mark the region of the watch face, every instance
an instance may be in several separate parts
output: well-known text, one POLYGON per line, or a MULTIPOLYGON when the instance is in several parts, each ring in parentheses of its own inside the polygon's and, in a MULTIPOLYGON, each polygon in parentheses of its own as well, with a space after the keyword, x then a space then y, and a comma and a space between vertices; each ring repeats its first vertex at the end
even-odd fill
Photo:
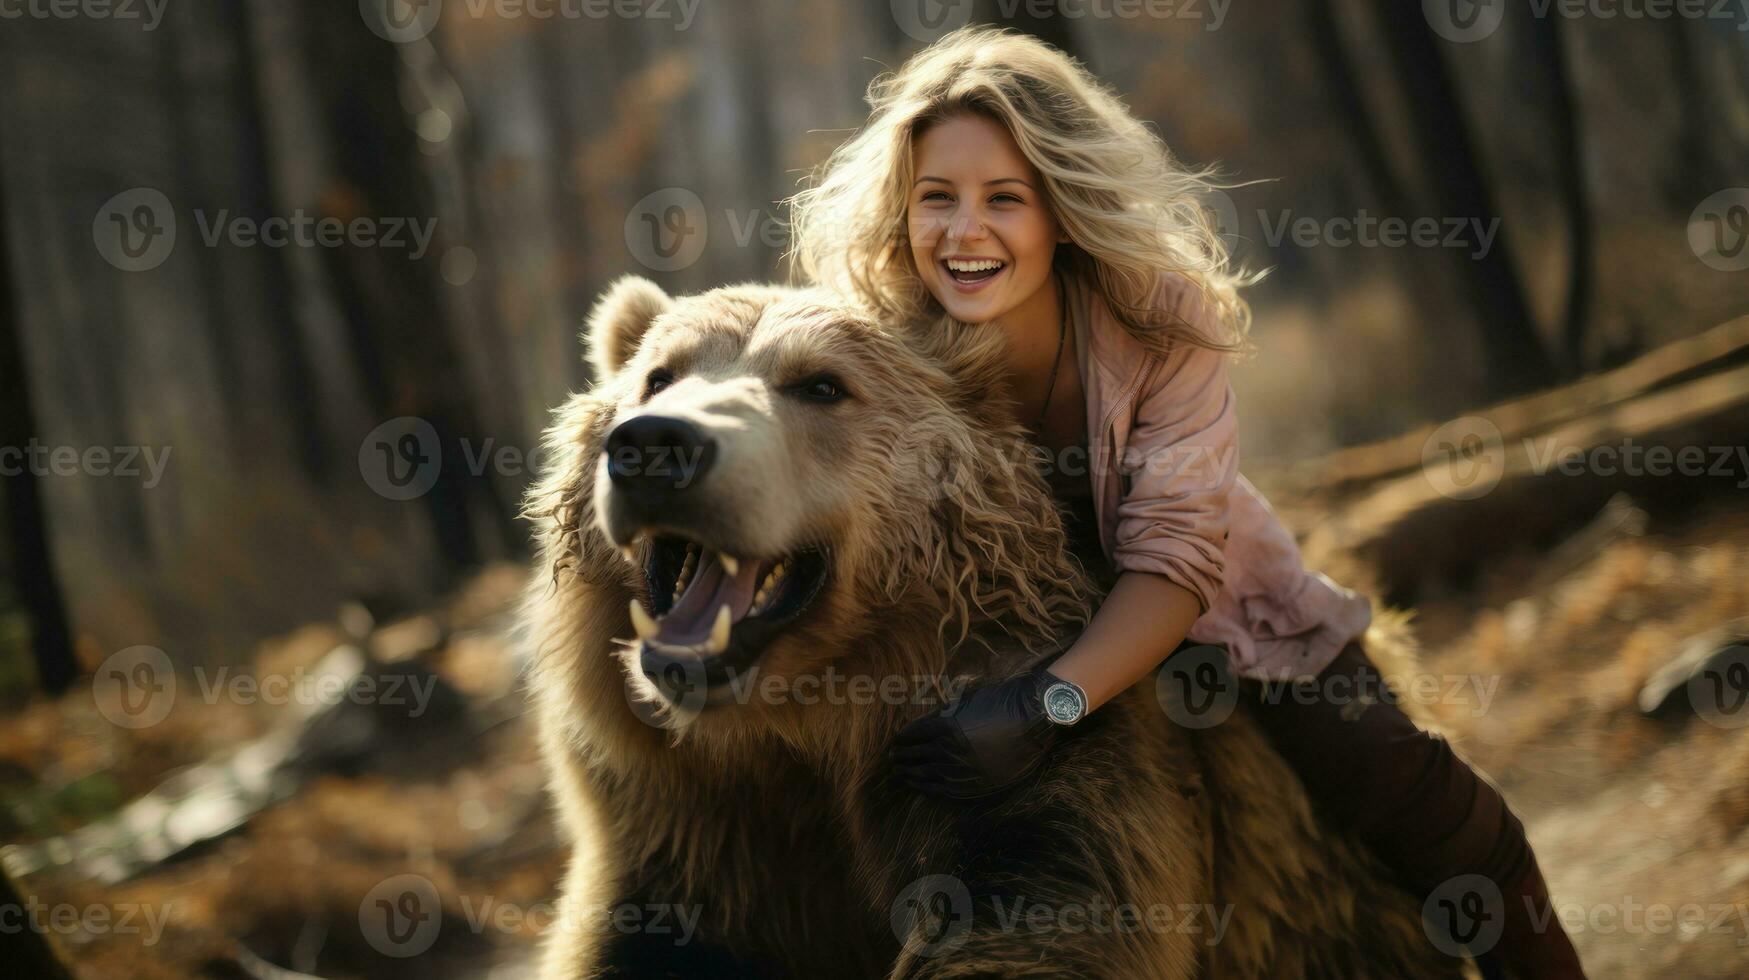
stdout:
POLYGON ((1085 696, 1078 688, 1071 684, 1060 682, 1051 685, 1046 689, 1043 700, 1046 715, 1054 722, 1060 724, 1073 724, 1081 718, 1086 708, 1085 696))

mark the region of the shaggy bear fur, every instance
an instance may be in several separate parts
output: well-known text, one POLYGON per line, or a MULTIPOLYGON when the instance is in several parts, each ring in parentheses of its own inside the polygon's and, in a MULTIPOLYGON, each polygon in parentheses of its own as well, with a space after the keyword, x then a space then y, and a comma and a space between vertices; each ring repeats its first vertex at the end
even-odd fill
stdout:
MULTIPOLYGON (((1458 975, 1458 966, 1430 949, 1411 900, 1356 846, 1321 829, 1299 786, 1242 712, 1206 732, 1174 726, 1146 681, 1072 728, 1032 783, 972 806, 919 797, 894 784, 885 757, 892 734, 972 680, 1017 675, 1073 637, 1095 601, 1039 475, 1018 456, 995 332, 949 324, 896 330, 825 294, 747 284, 676 299, 630 276, 607 291, 591 315, 587 340, 597 382, 559 408, 546 439, 550 470, 528 498, 541 556, 525 607, 543 744, 563 825, 575 847, 542 975, 550 980, 590 976, 903 977, 1417 977, 1458 975), (644 674, 628 603, 649 604, 652 529, 751 561, 813 548, 826 556, 825 585, 749 668, 760 683, 700 701, 660 689, 644 674), (709 503, 655 529, 640 526, 600 458, 611 427, 642 412, 688 419, 715 439, 715 465, 686 493, 709 503), (826 401, 799 387, 829 375, 843 397, 826 401)), ((1388 661, 1408 643, 1399 617, 1384 617, 1367 639, 1374 658, 1388 661)))

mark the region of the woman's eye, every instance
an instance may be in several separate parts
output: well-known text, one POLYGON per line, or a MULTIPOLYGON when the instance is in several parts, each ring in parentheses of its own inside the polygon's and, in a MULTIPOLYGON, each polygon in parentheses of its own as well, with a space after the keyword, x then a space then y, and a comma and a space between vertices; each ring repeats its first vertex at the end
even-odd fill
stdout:
POLYGON ((644 396, 647 398, 661 391, 673 383, 674 379, 672 373, 663 368, 650 373, 646 381, 644 396))
POLYGON ((939 191, 932 191, 924 194, 921 199, 923 202, 944 201, 948 200, 948 196, 945 192, 939 191))
POLYGON ((1019 204, 1024 203, 1021 199, 1014 195, 1005 193, 996 195, 991 198, 992 202, 1009 202, 1019 204))

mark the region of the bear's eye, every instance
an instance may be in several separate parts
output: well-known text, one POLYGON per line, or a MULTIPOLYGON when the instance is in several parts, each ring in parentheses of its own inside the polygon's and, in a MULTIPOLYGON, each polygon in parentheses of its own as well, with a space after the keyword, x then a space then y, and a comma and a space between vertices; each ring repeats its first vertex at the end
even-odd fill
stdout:
POLYGON ((835 376, 828 374, 819 374, 806 379, 790 387, 791 392, 801 398, 820 403, 834 403, 848 396, 842 384, 835 376))
POLYGON ((651 372, 647 377, 643 396, 645 400, 664 389, 673 383, 674 379, 672 372, 664 368, 660 368, 651 372))

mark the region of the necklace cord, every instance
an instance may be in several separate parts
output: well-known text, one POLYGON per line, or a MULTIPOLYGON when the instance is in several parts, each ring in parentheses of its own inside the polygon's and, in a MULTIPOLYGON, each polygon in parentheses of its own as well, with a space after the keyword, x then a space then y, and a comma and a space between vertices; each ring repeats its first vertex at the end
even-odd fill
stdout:
POLYGON ((1067 322, 1067 299, 1064 292, 1060 274, 1054 273, 1058 280, 1060 312, 1060 322, 1059 343, 1047 384, 1047 393, 1031 429, 1035 436, 1040 435, 1040 429, 1051 402, 1054 391, 1062 354, 1065 345, 1067 322))

